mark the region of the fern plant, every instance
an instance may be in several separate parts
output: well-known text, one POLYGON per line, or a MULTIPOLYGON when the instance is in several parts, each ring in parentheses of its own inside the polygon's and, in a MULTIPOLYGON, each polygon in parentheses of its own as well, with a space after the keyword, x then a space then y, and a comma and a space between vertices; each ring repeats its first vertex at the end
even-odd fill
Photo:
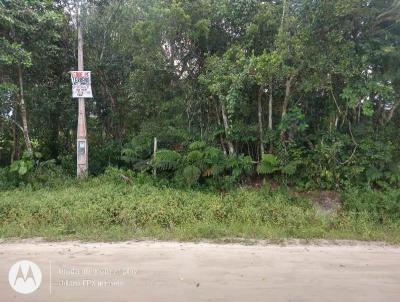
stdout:
POLYGON ((266 175, 268 174, 272 174, 277 171, 279 170, 279 161, 277 157, 275 155, 271 154, 264 154, 262 155, 262 159, 260 162, 257 166, 257 173, 266 175))
POLYGON ((128 167, 132 168, 137 171, 143 171, 149 168, 148 158, 151 156, 151 152, 152 148, 151 141, 149 138, 136 137, 122 149, 121 154, 121 160, 126 163, 128 167))
POLYGON ((162 171, 173 171, 177 169, 179 165, 181 159, 181 155, 175 151, 164 149, 158 151, 155 157, 152 161, 151 163, 152 167, 162 171))
POLYGON ((202 151, 198 150, 192 150, 194 151, 190 151, 184 158, 185 165, 186 164, 196 166, 200 169, 204 169, 205 167, 204 158, 204 154, 202 151))
POLYGON ((227 157, 225 161, 226 163, 226 167, 231 173, 235 181, 239 179, 241 175, 250 175, 253 170, 252 160, 250 156, 247 156, 242 155, 235 157, 231 156, 227 157))
POLYGON ((207 147, 206 143, 203 141, 196 141, 190 144, 188 150, 189 148, 189 151, 199 150, 202 151, 207 147))
POLYGON ((224 162, 224 156, 221 150, 217 148, 213 147, 207 147, 205 143, 201 142, 195 142, 190 145, 189 150, 192 150, 184 157, 184 164, 194 166, 198 168, 201 172, 201 175, 204 177, 216 176, 224 171, 225 167, 224 162))
POLYGON ((204 162, 206 167, 207 168, 203 170, 203 176, 208 177, 208 176, 212 176, 216 177, 224 172, 225 168, 225 160, 224 155, 220 149, 213 147, 208 147, 205 151, 204 158, 204 162))
POLYGON ((293 175, 297 172, 298 168, 301 164, 302 162, 299 160, 292 160, 287 164, 282 167, 281 170, 282 173, 288 176, 292 176, 293 175))
POLYGON ((182 172, 182 175, 185 182, 189 187, 191 187, 197 183, 198 183, 199 179, 201 175, 201 171, 198 167, 190 165, 190 166, 185 167, 182 172))

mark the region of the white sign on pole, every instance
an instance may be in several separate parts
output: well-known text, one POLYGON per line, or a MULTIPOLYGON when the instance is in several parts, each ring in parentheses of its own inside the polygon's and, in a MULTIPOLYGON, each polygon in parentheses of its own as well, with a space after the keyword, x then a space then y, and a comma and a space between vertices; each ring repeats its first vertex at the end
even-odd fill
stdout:
POLYGON ((73 98, 92 98, 91 79, 91 72, 89 71, 71 71, 72 90, 73 94, 73 98))

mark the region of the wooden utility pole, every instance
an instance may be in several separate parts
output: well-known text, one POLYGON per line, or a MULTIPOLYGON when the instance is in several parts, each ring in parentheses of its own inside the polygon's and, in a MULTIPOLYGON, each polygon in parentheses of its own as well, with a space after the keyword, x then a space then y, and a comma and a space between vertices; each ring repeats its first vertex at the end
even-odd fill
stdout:
MULTIPOLYGON (((85 98, 78 98, 78 115, 77 138, 77 178, 87 177, 88 173, 88 153, 87 134, 86 125, 85 102, 85 98)), ((77 25, 78 37, 78 71, 84 71, 83 50, 83 40, 81 24, 80 19, 80 7, 78 7, 77 25)))

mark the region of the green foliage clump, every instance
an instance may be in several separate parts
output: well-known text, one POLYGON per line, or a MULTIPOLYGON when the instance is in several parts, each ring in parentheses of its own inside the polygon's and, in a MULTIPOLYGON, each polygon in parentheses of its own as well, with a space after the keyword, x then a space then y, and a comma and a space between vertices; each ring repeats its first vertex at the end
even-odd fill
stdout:
POLYGON ((185 167, 182 172, 182 177, 188 186, 190 187, 196 184, 199 180, 201 175, 201 171, 198 167, 190 165, 185 167))
POLYGON ((27 186, 31 188, 37 189, 45 187, 53 188, 70 182, 71 176, 61 165, 57 164, 55 160, 41 161, 41 154, 35 151, 33 160, 25 154, 22 159, 13 162, 10 167, 0 169, 0 190, 6 190, 12 188, 27 186))
MULTIPOLYGON (((181 149, 180 152, 174 150, 166 149, 158 150, 155 156, 148 153, 143 153, 139 155, 131 148, 123 149, 122 159, 128 163, 141 161, 140 169, 134 170, 155 174, 161 183, 168 182, 177 186, 189 187, 198 186, 203 186, 215 188, 228 188, 240 182, 244 177, 253 175, 253 164, 250 156, 240 155, 226 155, 218 148, 214 146, 209 146, 203 141, 194 141, 185 150, 181 149)), ((136 149, 141 149, 141 146, 137 146, 136 149)), ((152 149, 149 145, 147 149, 152 149)))
POLYGON ((390 189, 383 191, 374 191, 370 189, 363 190, 355 189, 344 194, 344 209, 349 212, 353 212, 358 215, 367 214, 373 218, 376 221, 381 223, 389 221, 396 222, 400 222, 400 190, 390 189))
POLYGON ((155 156, 152 162, 152 166, 156 169, 163 171, 175 171, 178 167, 180 162, 181 156, 180 154, 175 151, 171 150, 159 150, 155 156))
POLYGON ((263 154, 262 157, 261 161, 257 166, 257 173, 262 174, 271 174, 279 170, 279 162, 277 157, 272 154, 263 154))

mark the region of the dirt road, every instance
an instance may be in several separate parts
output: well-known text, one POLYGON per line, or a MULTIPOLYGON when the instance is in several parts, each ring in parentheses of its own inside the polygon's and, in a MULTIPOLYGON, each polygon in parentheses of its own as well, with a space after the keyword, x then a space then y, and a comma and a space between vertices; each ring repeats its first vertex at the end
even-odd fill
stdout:
POLYGON ((16 301, 86 301, 113 301, 148 302, 167 301, 179 302, 194 301, 307 301, 396 302, 400 301, 400 247, 369 244, 344 245, 289 245, 284 247, 275 245, 253 245, 249 246, 236 244, 223 245, 203 243, 148 242, 104 243, 79 243, 73 242, 57 243, 35 242, 30 241, 13 243, 7 242, 0 243, 0 300, 9 302, 16 301), (13 266, 19 260, 28 260, 40 267, 41 281, 35 269, 29 271, 25 264, 13 266), (31 294, 19 294, 11 287, 10 282, 19 291, 22 285, 33 286, 31 294), (16 269, 21 267, 21 271, 18 276, 16 269))

